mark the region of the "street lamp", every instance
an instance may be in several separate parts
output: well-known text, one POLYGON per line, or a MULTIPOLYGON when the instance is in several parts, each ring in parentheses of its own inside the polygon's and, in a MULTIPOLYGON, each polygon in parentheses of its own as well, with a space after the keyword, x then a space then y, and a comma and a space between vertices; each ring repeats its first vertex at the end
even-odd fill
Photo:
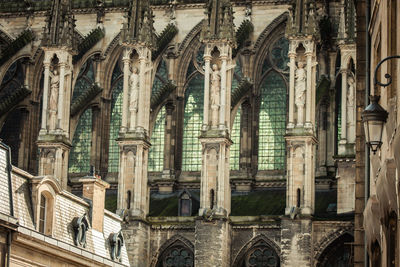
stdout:
MULTIPOLYGON (((378 103, 381 96, 373 95, 369 96, 371 102, 365 109, 362 113, 362 118, 364 125, 365 132, 366 138, 366 144, 370 147, 371 151, 375 154, 382 144, 382 140, 383 128, 388 116, 388 112, 378 103)), ((400 58, 400 56, 389 56, 380 61, 376 67, 374 73, 374 81, 375 93, 377 90, 377 86, 379 85, 383 87, 386 87, 392 83, 392 78, 390 74, 385 74, 385 78, 388 80, 387 83, 382 83, 377 80, 377 72, 379 68, 385 61, 396 58, 400 58)))

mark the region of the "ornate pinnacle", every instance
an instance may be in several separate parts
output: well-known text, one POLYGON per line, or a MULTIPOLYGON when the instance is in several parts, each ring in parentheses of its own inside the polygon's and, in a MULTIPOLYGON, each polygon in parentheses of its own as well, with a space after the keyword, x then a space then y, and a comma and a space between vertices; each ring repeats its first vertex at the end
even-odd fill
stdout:
POLYGON ((206 17, 203 22, 203 25, 201 33, 201 40, 226 40, 234 44, 235 37, 235 33, 233 21, 233 11, 232 6, 229 0, 209 0, 205 6, 205 13, 206 17))
POLYGON ((156 36, 154 26, 153 13, 150 7, 148 0, 133 0, 130 4, 127 23, 124 23, 121 34, 121 39, 122 43, 130 44, 139 43, 143 44, 147 46, 152 49, 156 49, 156 36))

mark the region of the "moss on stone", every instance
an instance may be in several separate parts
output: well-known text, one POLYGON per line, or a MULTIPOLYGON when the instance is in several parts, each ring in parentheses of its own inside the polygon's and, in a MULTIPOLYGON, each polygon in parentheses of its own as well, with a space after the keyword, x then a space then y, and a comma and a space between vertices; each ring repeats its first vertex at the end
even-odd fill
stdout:
POLYGON ((247 216, 270 215, 284 215, 286 197, 285 190, 265 190, 263 191, 257 191, 248 193, 248 194, 238 195, 232 194, 231 212, 231 216, 247 216))

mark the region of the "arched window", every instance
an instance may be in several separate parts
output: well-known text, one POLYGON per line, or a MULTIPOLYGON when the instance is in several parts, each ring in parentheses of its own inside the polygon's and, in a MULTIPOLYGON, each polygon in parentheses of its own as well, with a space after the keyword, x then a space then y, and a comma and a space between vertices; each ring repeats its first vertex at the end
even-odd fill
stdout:
MULTIPOLYGON (((170 244, 165 248, 161 254, 156 265, 158 267, 176 267, 174 266, 190 267, 194 266, 194 256, 193 249, 189 248, 187 242, 183 242, 179 239, 174 241, 166 241, 170 244)), ((165 244, 161 247, 163 247, 167 244, 165 244)))
POLYGON ((203 104, 204 94, 203 90, 204 84, 204 77, 197 73, 190 81, 186 90, 185 95, 184 120, 183 131, 184 129, 183 138, 182 169, 184 171, 200 171, 202 162, 201 161, 201 145, 197 137, 199 137, 203 119, 203 104))
POLYGON ((120 129, 122 116, 122 100, 123 82, 122 78, 123 76, 118 63, 117 63, 114 69, 112 76, 112 89, 111 110, 110 127, 109 146, 108 169, 109 172, 118 172, 119 166, 119 149, 118 145, 116 141, 120 129))
POLYGON ((38 213, 37 222, 38 222, 37 226, 38 231, 46 235, 47 235, 51 236, 52 234, 53 212, 54 208, 54 198, 52 194, 50 192, 46 191, 42 191, 40 194, 38 206, 38 213))
POLYGON ((271 242, 259 237, 254 238, 244 249, 239 255, 233 266, 248 267, 256 267, 260 266, 271 267, 280 267, 280 259, 273 245, 270 244, 271 242))
POLYGON ((262 78, 260 86, 260 98, 261 100, 259 114, 258 156, 258 170, 281 170, 285 169, 285 142, 284 137, 286 125, 287 101, 287 93, 286 82, 288 75, 288 41, 282 37, 275 42, 270 48, 266 58, 262 67, 262 78))
MULTIPOLYGON (((24 85, 25 74, 22 59, 16 61, 7 69, 0 86, 0 106, 4 106, 7 108, 0 108, 0 114, 7 113, 10 109, 10 107, 15 106, 21 100, 20 96, 23 96, 25 92, 24 85)), ((23 130, 28 127, 23 127, 28 113, 23 109, 16 109, 9 114, 4 124, 5 125, 0 125, 0 137, 5 143, 11 147, 12 152, 11 157, 13 165, 23 167, 18 165, 20 147, 23 137, 23 130)))
POLYGON ((281 170, 285 168, 285 142, 284 138, 286 123, 286 88, 285 83, 281 76, 276 72, 272 71, 263 80, 261 88, 261 101, 259 119, 259 139, 258 170, 281 170))
POLYGON ((92 109, 88 107, 83 113, 80 118, 76 129, 74 135, 72 142, 72 147, 69 159, 69 173, 78 173, 89 172, 90 166, 90 160, 92 137, 92 109))
POLYGON ((237 170, 239 169, 240 139, 240 129, 241 121, 241 107, 239 107, 236 114, 233 125, 231 133, 231 139, 233 143, 230 148, 230 169, 233 170, 237 170))
POLYGON ((161 172, 163 170, 164 148, 164 142, 165 124, 165 120, 166 114, 165 107, 166 106, 162 107, 157 116, 152 133, 150 142, 151 146, 149 151, 148 170, 151 171, 157 171, 161 172))
POLYGON ((352 247, 351 247, 355 239, 351 235, 346 233, 335 240, 327 247, 324 250, 318 260, 317 267, 324 267, 345 266, 353 266, 353 262, 352 247))

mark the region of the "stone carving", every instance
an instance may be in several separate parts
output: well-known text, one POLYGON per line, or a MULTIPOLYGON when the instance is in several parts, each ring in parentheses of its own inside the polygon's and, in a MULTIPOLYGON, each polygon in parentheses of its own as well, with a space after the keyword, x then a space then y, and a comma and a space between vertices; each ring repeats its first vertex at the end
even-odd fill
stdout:
POLYGON ((211 78, 211 103, 212 115, 212 119, 211 123, 214 127, 218 125, 218 112, 220 104, 220 87, 221 77, 219 69, 218 71, 218 66, 214 63, 212 67, 211 78))
POLYGON ((138 97, 139 85, 139 81, 138 68, 134 67, 131 74, 129 79, 130 87, 130 98, 129 109, 131 113, 130 129, 133 129, 136 125, 136 116, 138 109, 138 97))
POLYGON ((352 124, 354 123, 354 99, 355 83, 354 79, 351 75, 347 80, 348 87, 347 94, 347 123, 352 124))
POLYGON ((295 104, 297 108, 298 114, 298 119, 297 124, 302 124, 303 122, 303 113, 305 102, 306 82, 306 72, 304 68, 304 63, 300 61, 299 60, 298 65, 298 66, 295 73, 295 104))
POLYGON ((50 87, 49 108, 49 130, 53 130, 56 128, 57 114, 58 105, 59 89, 60 76, 59 76, 57 68, 56 68, 51 72, 49 73, 50 77, 50 87))

